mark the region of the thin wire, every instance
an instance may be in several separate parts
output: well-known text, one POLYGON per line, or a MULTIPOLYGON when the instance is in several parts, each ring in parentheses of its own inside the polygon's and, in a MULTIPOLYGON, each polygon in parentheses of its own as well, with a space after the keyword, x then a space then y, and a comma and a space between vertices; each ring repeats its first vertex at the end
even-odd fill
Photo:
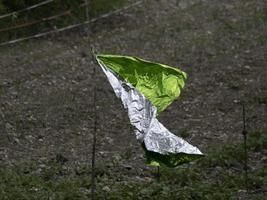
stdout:
MULTIPOLYGON (((66 15, 72 15, 70 14, 74 11, 71 9, 70 10, 66 10, 63 12, 62 12, 59 14, 47 17, 41 19, 26 23, 14 26, 1 29, 0 28, 0 32, 3 32, 16 29, 30 26, 36 24, 44 22, 53 20, 66 15)), ((86 3, 82 4, 80 4, 79 7, 80 8, 88 4, 86 3)))
POLYGON ((244 140, 244 151, 245 161, 244 165, 245 175, 245 187, 247 192, 248 190, 248 161, 247 146, 247 137, 246 122, 246 114, 245 105, 244 102, 242 106, 243 110, 243 130, 242 132, 244 140))
POLYGON ((0 46, 3 46, 16 43, 27 40, 35 38, 39 38, 50 34, 57 33, 67 30, 68 30, 82 26, 86 24, 94 23, 95 22, 101 19, 106 18, 110 16, 121 12, 122 11, 127 10, 140 4, 144 1, 142 0, 141 0, 117 10, 110 12, 106 14, 104 14, 99 17, 91 19, 91 20, 76 24, 71 25, 63 28, 50 31, 26 37, 17 39, 2 43, 0 43, 0 46))
POLYGON ((66 10, 68 11, 65 11, 57 15, 52 16, 40 19, 41 20, 37 20, 30 22, 26 23, 15 26, 10 27, 6 28, 0 29, 0 33, 3 32, 12 30, 20 28, 27 27, 32 25, 37 24, 41 22, 44 22, 53 20, 66 15, 70 15, 72 11, 70 10, 66 10))
POLYGON ((54 1, 55 0, 47 0, 42 2, 41 2, 37 4, 33 5, 23 9, 9 13, 8 13, 4 15, 0 16, 0 19, 6 18, 7 17, 16 15, 25 11, 28 11, 41 6, 45 5, 54 1))
MULTIPOLYGON (((96 151, 96 143, 97 125, 97 116, 96 99, 97 101, 96 92, 96 81, 93 87, 93 92, 94 110, 94 129, 93 136, 92 153, 92 166, 91 183, 91 199, 94 200, 95 200, 95 192, 96 188, 95 175, 95 169, 96 151)), ((93 76, 95 80, 96 78, 96 70, 94 65, 93 67, 93 76)), ((94 54, 93 51, 92 54, 94 54)), ((95 58, 95 55, 94 56, 95 58)))
POLYGON ((85 12, 86 16, 86 20, 89 21, 89 9, 88 4, 89 6, 88 0, 85 0, 85 6, 86 4, 85 10, 86 14, 85 12))

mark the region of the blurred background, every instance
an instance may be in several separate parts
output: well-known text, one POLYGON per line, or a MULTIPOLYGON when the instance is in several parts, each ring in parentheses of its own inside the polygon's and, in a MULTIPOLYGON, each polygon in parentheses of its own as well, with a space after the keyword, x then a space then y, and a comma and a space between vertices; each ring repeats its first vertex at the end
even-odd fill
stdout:
POLYGON ((263 0, 114 0, 0 0, 0 200, 24 199, 91 199, 91 162, 94 122, 97 118, 96 173, 96 199, 167 199, 211 199, 265 199, 267 190, 267 148, 267 55, 267 2, 263 0), (172 132, 198 147, 207 156, 192 163, 173 169, 161 167, 159 180, 157 169, 146 165, 144 152, 136 139, 126 113, 100 69, 95 63, 90 51, 92 46, 97 53, 104 53, 137 56, 149 60, 180 68, 188 74, 186 85, 180 97, 165 111, 159 116, 159 120, 172 132), (244 141, 244 117, 246 122, 247 139, 244 141), (96 87, 96 102, 92 97, 96 87), (245 117, 242 109, 245 105, 245 117), (92 73, 95 66, 96 74, 92 73))
POLYGON ((111 1, 103 0, 94 1, 86 0, 48 0, 44 1, 36 0, 20 0, 16 1, 2 0, 0 2, 0 28, 1 26, 0 33, 1 42, 31 35, 46 31, 59 29, 67 25, 81 23, 87 20, 100 15, 111 11, 117 7, 122 5, 128 1, 122 0, 115 0, 111 1))

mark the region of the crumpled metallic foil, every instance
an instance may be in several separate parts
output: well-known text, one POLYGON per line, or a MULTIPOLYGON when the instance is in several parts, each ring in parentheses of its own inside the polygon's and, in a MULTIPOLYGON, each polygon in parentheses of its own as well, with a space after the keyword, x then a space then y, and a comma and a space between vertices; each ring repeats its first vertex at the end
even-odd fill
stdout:
POLYGON ((152 105, 148 99, 135 88, 130 84, 119 78, 114 72, 104 65, 101 61, 97 59, 98 64, 99 64, 107 77, 117 97, 121 99, 125 109, 127 109, 130 122, 135 128, 135 132, 137 140, 144 143, 147 150, 165 155, 173 153, 180 153, 202 155, 198 148, 193 146, 181 138, 173 134, 169 131, 160 123, 156 117, 157 111, 156 107, 152 105))

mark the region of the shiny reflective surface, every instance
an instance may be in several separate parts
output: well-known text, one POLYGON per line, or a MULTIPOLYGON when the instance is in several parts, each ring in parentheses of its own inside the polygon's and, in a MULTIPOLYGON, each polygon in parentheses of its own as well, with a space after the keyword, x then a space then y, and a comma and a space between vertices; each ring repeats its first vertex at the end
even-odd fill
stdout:
POLYGON ((149 100, 135 88, 130 84, 122 80, 111 70, 107 67, 98 59, 97 60, 99 64, 106 75, 113 89, 116 94, 122 101, 124 108, 128 110, 128 114, 131 124, 136 128, 135 133, 137 138, 140 142, 144 142, 146 150, 166 155, 169 154, 183 153, 187 154, 202 155, 198 148, 193 146, 181 138, 173 134, 169 131, 158 121, 156 117, 157 111, 156 107, 151 104, 149 100))

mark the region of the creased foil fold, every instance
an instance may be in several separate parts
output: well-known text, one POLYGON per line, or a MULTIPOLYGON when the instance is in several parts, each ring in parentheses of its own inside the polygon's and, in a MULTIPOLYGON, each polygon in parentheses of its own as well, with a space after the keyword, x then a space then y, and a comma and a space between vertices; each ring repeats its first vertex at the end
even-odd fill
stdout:
POLYGON ((180 153, 202 155, 198 148, 193 146, 181 138, 173 134, 169 131, 160 123, 156 117, 157 111, 156 107, 152 105, 148 99, 135 88, 130 84, 126 82, 120 78, 111 70, 104 65, 101 61, 97 59, 97 61, 101 67, 108 79, 117 97, 121 99, 125 109, 127 109, 130 122, 135 128, 135 133, 137 138, 140 142, 144 142, 146 149, 150 151, 166 155, 173 153, 180 153))

